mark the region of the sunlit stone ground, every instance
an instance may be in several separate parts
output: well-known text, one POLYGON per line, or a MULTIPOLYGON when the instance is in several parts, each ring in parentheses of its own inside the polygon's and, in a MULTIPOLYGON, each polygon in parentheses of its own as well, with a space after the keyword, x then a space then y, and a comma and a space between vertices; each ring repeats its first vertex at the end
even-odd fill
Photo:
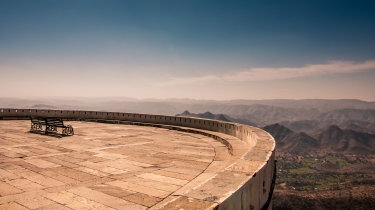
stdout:
POLYGON ((213 160, 215 156, 215 150, 212 145, 218 144, 215 140, 201 135, 186 133, 151 127, 111 124, 80 122, 64 122, 74 127, 75 135, 61 138, 37 134, 29 132, 30 121, 0 121, 0 209, 142 209, 146 209, 153 206, 188 183, 204 171, 213 160))

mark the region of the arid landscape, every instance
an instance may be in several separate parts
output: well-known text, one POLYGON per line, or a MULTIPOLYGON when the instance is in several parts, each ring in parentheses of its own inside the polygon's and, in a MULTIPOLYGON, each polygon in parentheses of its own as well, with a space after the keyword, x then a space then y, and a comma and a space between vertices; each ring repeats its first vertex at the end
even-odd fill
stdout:
MULTIPOLYGON (((371 209, 375 208, 374 204, 375 198, 375 156, 373 150, 370 146, 359 142, 364 141, 363 136, 368 137, 368 142, 374 142, 374 135, 366 134, 348 130, 342 130, 335 126, 331 126, 328 130, 315 135, 321 137, 325 135, 329 138, 313 138, 307 135, 297 134, 281 139, 276 132, 274 133, 277 140, 277 170, 278 175, 275 193, 273 198, 274 204, 274 209, 301 209, 305 208, 320 209, 371 209), (353 151, 349 148, 355 148, 353 151), (330 144, 326 143, 331 140, 330 144)), ((286 128, 277 124, 278 130, 286 130, 286 128)))
MULTIPOLYGON (((192 114, 185 111, 182 115, 232 121, 243 123, 245 119, 251 119, 260 124, 272 122, 279 122, 262 127, 276 139, 277 178, 273 201, 273 209, 375 209, 375 137, 373 127, 375 109, 373 105, 368 107, 353 103, 349 104, 342 103, 337 110, 323 104, 319 106, 311 106, 309 112, 306 104, 302 109, 297 109, 273 106, 259 105, 257 110, 252 106, 247 112, 246 118, 241 118, 241 115, 232 115, 232 117, 221 114, 214 115, 209 113, 197 114, 192 114), (257 121, 263 115, 265 119, 257 121)), ((252 125, 256 124, 251 122, 244 124, 252 125)), ((334 103, 334 101, 326 101, 326 103, 334 103)))
POLYGON ((156 114, 160 113, 179 116, 186 116, 230 121, 260 127, 273 135, 276 141, 277 178, 273 201, 274 209, 341 209, 345 208, 368 209, 375 209, 375 102, 368 102, 357 100, 273 100, 209 101, 182 99, 154 100, 143 100, 116 98, 109 100, 105 98, 90 99, 80 98, 72 100, 41 99, 37 100, 2 99, 0 101, 0 107, 15 108, 68 109, 84 109, 146 113, 156 114))

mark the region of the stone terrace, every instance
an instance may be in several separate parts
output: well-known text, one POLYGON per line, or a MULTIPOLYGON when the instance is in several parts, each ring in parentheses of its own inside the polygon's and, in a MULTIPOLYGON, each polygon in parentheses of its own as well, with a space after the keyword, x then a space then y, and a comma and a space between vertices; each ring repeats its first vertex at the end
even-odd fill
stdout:
MULTIPOLYGON (((225 146, 212 138, 201 135, 151 127, 113 124, 82 122, 66 122, 75 128, 75 136, 59 138, 37 134, 29 133, 30 122, 23 120, 8 120, 0 122, 0 209, 148 209, 155 209, 159 207, 171 208, 198 209, 212 208, 215 204, 204 199, 176 196, 181 195, 205 181, 214 175, 216 171, 220 171, 232 164, 235 158, 229 154, 225 146), (168 200, 179 199, 173 206, 168 206, 168 200)), ((244 143, 243 150, 247 147, 244 143)))

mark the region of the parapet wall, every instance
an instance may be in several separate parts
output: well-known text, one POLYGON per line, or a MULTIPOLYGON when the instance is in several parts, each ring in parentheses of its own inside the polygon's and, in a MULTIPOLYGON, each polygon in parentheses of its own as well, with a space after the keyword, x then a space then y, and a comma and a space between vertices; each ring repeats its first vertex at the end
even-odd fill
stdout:
MULTIPOLYGON (((0 109, 0 119, 7 118, 47 117, 56 117, 65 119, 80 120, 112 120, 176 126, 192 128, 220 133, 232 136, 244 142, 249 146, 247 151, 231 154, 235 156, 239 154, 238 161, 234 163, 224 170, 231 171, 235 177, 237 173, 246 173, 249 177, 246 182, 242 181, 234 192, 218 202, 220 204, 214 209, 271 209, 270 200, 272 195, 275 176, 275 169, 274 156, 275 142, 272 136, 266 132, 258 128, 241 124, 207 119, 158 115, 128 113, 70 110, 47 110, 25 109, 0 109), (254 165, 258 165, 249 169, 248 165, 254 165)), ((230 142, 228 148, 232 147, 236 150, 242 151, 230 142)))

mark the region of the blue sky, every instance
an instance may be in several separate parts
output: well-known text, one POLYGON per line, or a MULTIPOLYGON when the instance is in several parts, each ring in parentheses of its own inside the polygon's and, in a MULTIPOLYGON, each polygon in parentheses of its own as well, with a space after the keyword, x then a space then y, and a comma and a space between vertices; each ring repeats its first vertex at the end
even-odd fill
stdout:
POLYGON ((142 98, 248 99, 301 98, 354 98, 371 101, 375 101, 375 24, 374 1, 204 1, 200 0, 178 1, 85 1, 36 1, 0 0, 0 88, 12 90, 0 93, 0 97, 51 96, 86 96, 90 97, 119 96, 142 98), (56 87, 56 89, 43 89, 45 85, 56 87))

